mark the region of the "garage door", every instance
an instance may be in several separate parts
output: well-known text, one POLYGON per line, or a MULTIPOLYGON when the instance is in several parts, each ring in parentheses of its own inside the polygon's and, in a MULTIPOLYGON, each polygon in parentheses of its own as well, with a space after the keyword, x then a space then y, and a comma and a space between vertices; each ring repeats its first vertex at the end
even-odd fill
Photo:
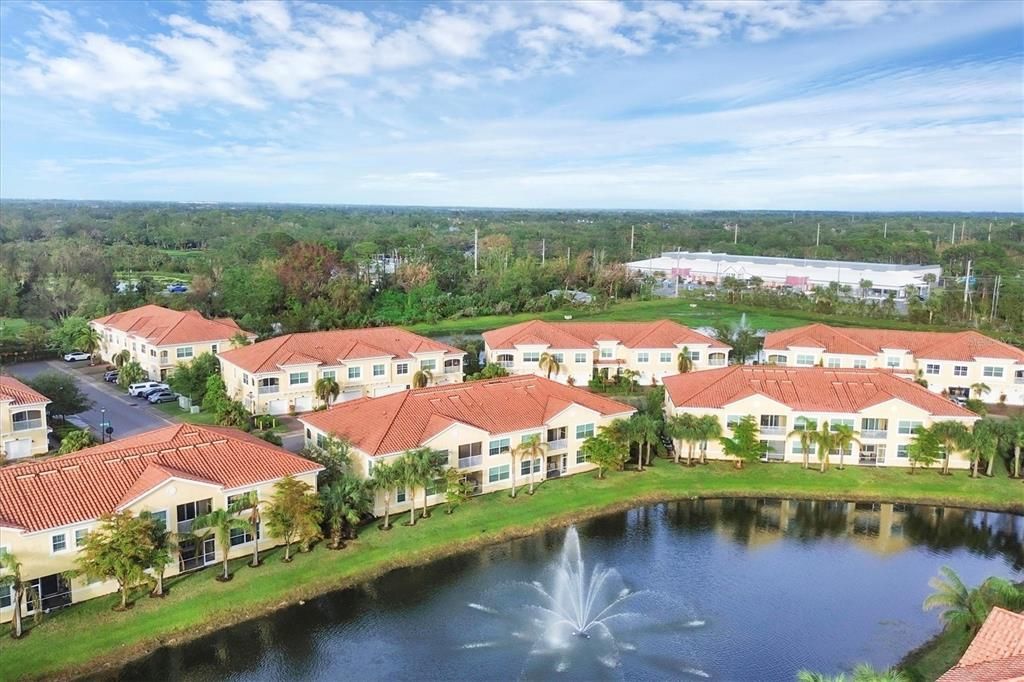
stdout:
POLYGON ((312 411, 313 407, 313 397, 300 397, 295 399, 295 406, 296 412, 302 413, 312 411))
POLYGON ((387 395, 399 392, 405 390, 405 385, 396 385, 394 386, 378 387, 373 390, 373 396, 378 397, 387 395))
POLYGON ((31 439, 17 439, 4 442, 4 449, 8 458, 13 459, 27 457, 31 456, 32 444, 31 439))
POLYGON ((357 399, 363 397, 363 393, 362 389, 348 389, 343 391, 339 397, 339 402, 343 402, 357 399))
POLYGON ((272 415, 280 415, 288 413, 288 402, 285 400, 271 400, 267 405, 268 413, 272 415))

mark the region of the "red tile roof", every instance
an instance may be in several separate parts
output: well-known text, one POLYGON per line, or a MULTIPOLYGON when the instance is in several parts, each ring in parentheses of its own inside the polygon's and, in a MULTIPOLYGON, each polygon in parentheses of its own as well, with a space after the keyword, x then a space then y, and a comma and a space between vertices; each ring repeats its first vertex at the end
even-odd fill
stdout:
POLYGON ((1010 680, 1024 680, 1024 616, 995 606, 991 611, 970 645, 955 667, 939 678, 939 682, 1004 682, 1010 680))
POLYGON ((977 417, 973 413, 913 382, 896 376, 887 370, 875 369, 840 369, 734 365, 729 367, 675 375, 662 380, 675 407, 720 408, 758 393, 795 409, 818 412, 853 413, 891 399, 898 399, 921 408, 935 416, 954 417, 977 417))
POLYGON ((962 361, 972 361, 978 358, 1011 359, 1024 364, 1024 350, 1015 347, 974 331, 948 332, 929 332, 829 327, 824 324, 816 323, 801 327, 767 333, 764 346, 765 350, 784 350, 794 347, 818 348, 830 353, 874 356, 886 349, 897 349, 908 350, 918 359, 962 361))
POLYGON ((233 319, 207 319, 195 310, 177 311, 154 305, 146 305, 141 307, 95 319, 94 323, 110 327, 119 331, 146 339, 150 344, 158 346, 204 342, 227 341, 241 330, 233 319))
POLYGON ((227 489, 257 484, 286 476, 318 471, 321 467, 315 463, 287 452, 249 434, 231 428, 177 424, 66 455, 0 468, 0 526, 19 528, 32 532, 91 520, 115 510, 169 478, 176 477, 213 483, 227 489))
POLYGON ((713 348, 730 349, 728 345, 670 320, 662 320, 650 322, 549 322, 541 320, 534 320, 490 331, 482 335, 489 349, 511 349, 517 345, 547 345, 554 349, 592 349, 601 341, 615 340, 630 348, 675 348, 688 344, 709 346, 713 348))
POLYGON ((628 414, 635 411, 633 407, 577 388, 532 375, 519 376, 410 390, 376 398, 364 398, 339 404, 327 410, 302 416, 300 421, 325 432, 346 438, 357 448, 370 455, 390 454, 418 447, 425 441, 455 423, 463 423, 496 434, 542 427, 555 415, 575 403, 607 416, 628 414))
POLYGON ((23 405, 45 403, 51 402, 50 399, 13 377, 4 375, 0 375, 0 402, 5 402, 9 401, 14 405, 23 405))
POLYGON ((435 352, 440 352, 464 355, 464 351, 396 327, 371 328, 290 334, 219 353, 221 358, 252 373, 276 371, 282 366, 286 365, 318 363, 326 365, 336 365, 343 361, 378 357, 413 358, 413 354, 435 352))

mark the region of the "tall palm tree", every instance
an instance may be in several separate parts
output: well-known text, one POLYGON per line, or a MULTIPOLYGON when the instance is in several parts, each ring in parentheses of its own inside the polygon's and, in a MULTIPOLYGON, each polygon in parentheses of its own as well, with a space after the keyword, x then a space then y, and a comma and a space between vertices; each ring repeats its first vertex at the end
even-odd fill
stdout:
POLYGON ((972 630, 981 626, 993 606, 1000 605, 1015 610, 1024 606, 1024 590, 1003 579, 992 577, 987 579, 977 588, 969 588, 954 570, 947 566, 941 566, 940 571, 941 575, 930 579, 929 584, 935 591, 925 599, 923 606, 924 610, 942 609, 940 617, 947 625, 968 630, 972 630))
POLYGON ((808 670, 799 670, 796 677, 797 682, 847 682, 847 677, 842 672, 835 676, 808 670))
POLYGON ((976 382, 971 385, 971 389, 977 396, 979 400, 985 395, 991 392, 991 387, 983 382, 976 382))
POLYGON ((693 467, 693 455, 696 445, 701 439, 702 435, 698 427, 698 419, 695 415, 688 413, 674 415, 668 418, 665 425, 666 433, 677 442, 674 455, 674 460, 678 465, 680 458, 683 441, 687 444, 687 466, 693 467))
POLYGON ((111 360, 115 367, 119 370, 131 360, 131 354, 128 349, 124 349, 112 356, 111 360))
POLYGON ((373 467, 370 480, 372 487, 382 492, 384 499, 384 521, 381 530, 391 530, 390 515, 390 502, 392 493, 400 482, 401 474, 398 463, 376 462, 373 467))
POLYGON ((852 451, 852 445, 855 444, 860 448, 861 444, 858 437, 860 434, 847 424, 837 424, 832 427, 834 448, 838 450, 840 458, 839 469, 844 469, 844 458, 847 451, 852 451))
POLYGON ((352 530, 372 506, 368 483, 349 475, 344 475, 319 491, 322 508, 330 530, 331 541, 328 546, 332 549, 341 549, 345 547, 344 537, 354 535, 352 530))
POLYGON ((697 423, 697 428, 700 435, 700 458, 701 464, 707 465, 707 448, 709 441, 718 440, 722 434, 722 430, 721 423, 717 417, 713 415, 705 415, 698 418, 697 423))
POLYGON ((335 379, 330 377, 322 377, 316 381, 314 388, 314 392, 317 397, 324 405, 329 406, 340 394, 341 388, 335 379))
POLYGON ((949 472, 949 462, 952 451, 965 447, 969 431, 964 424, 960 422, 950 421, 941 421, 932 425, 931 430, 933 433, 943 445, 943 463, 942 474, 946 476, 949 472))
POLYGON ((966 448, 971 464, 971 478, 978 478, 980 462, 984 459, 989 465, 989 470, 997 455, 999 442, 999 428, 991 419, 984 419, 975 423, 971 432, 967 434, 965 442, 966 448))
POLYGON ((641 446, 638 455, 638 470, 642 471, 645 465, 650 465, 650 459, 651 445, 657 442, 660 435, 660 424, 655 418, 649 415, 641 413, 635 413, 631 419, 634 438, 641 446))
POLYGON ((90 326, 86 326, 76 335, 73 341, 78 348, 90 355, 90 365, 94 364, 93 356, 99 348, 102 341, 102 337, 96 329, 90 326))
POLYGON ((677 371, 681 374, 690 372, 693 368, 693 364, 688 347, 684 346, 677 356, 677 371))
POLYGON ((0 554, 0 589, 10 589, 13 609, 12 616, 11 637, 16 638, 21 638, 23 634, 22 603, 28 586, 21 576, 22 564, 13 553, 7 553, 0 554))
POLYGON ((514 482, 515 470, 515 457, 518 456, 521 464, 525 457, 530 461, 529 474, 529 487, 528 494, 534 495, 534 461, 539 458, 543 457, 547 447, 540 439, 540 434, 534 434, 518 445, 513 451, 513 464, 512 468, 513 480, 513 491, 512 496, 515 497, 515 486, 514 482))
POLYGON ((408 491, 410 506, 410 519, 406 525, 413 526, 417 523, 415 514, 416 510, 415 497, 417 482, 417 473, 415 469, 414 457, 412 455, 412 451, 407 451, 393 463, 397 484, 408 491))
POLYGON ((797 437, 801 445, 802 459, 802 469, 809 469, 809 452, 811 448, 816 442, 817 434, 816 429, 809 428, 812 422, 801 417, 797 420, 803 422, 803 428, 794 429, 787 435, 787 439, 797 437))
POLYGON ((1021 478, 1021 472, 1022 449, 1024 449, 1024 417, 1018 416, 1012 418, 1004 423, 1004 431, 1007 442, 1013 447, 1013 461, 1011 474, 1013 478, 1021 478))
POLYGON ((423 388, 429 385, 433 379, 433 373, 430 369, 422 368, 413 373, 412 384, 414 388, 423 388))
POLYGON ((555 355, 549 352, 545 352, 540 355, 538 365, 539 369, 546 372, 546 376, 549 380, 552 374, 558 375, 561 370, 562 366, 555 355))
POLYGON ((418 456, 421 460, 422 473, 421 484, 423 488, 423 503, 422 518, 430 518, 431 514, 427 502, 427 488, 433 483, 443 476, 444 472, 447 467, 447 458, 443 458, 439 452, 430 448, 420 448, 418 456))
POLYGON ((823 421, 820 427, 815 433, 815 441, 817 448, 817 453, 820 464, 820 473, 826 473, 830 463, 829 458, 831 451, 836 448, 837 440, 837 433, 831 429, 827 421, 823 421))
POLYGON ((254 490, 247 493, 236 505, 238 512, 249 510, 249 522, 252 528, 253 538, 253 553, 250 566, 255 568, 260 566, 259 552, 259 530, 261 526, 262 518, 262 507, 269 505, 269 501, 260 499, 257 491, 254 490))
POLYGON ((249 521, 238 516, 236 507, 232 505, 232 509, 216 509, 197 517, 193 521, 193 535, 201 542, 212 533, 222 554, 222 562, 223 570, 222 575, 217 579, 223 582, 229 581, 232 577, 229 570, 228 556, 231 548, 231 531, 238 529, 255 532, 255 530, 249 521))

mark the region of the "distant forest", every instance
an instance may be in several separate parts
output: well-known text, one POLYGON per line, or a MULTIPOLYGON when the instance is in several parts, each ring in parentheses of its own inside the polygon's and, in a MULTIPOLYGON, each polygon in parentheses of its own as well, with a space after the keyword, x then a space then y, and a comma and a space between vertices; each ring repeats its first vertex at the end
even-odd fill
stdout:
MULTIPOLYGON (((574 288, 595 294, 595 306, 650 295, 651 283, 631 278, 621 263, 677 248, 757 255, 831 258, 892 263, 941 263, 946 283, 929 301, 914 302, 908 315, 920 322, 977 326, 1020 333, 1024 326, 1024 216, 999 214, 783 212, 549 211, 272 205, 212 205, 20 201, 0 203, 0 316, 47 327, 71 317, 89 318, 149 301, 180 307, 194 307, 209 315, 234 317, 244 327, 261 333, 430 321, 478 315, 547 310, 567 305, 547 292, 574 288), (963 279, 968 260, 972 262, 970 301, 963 303, 963 279), (167 296, 166 285, 177 280, 189 284, 188 294, 167 296), (397 268, 384 270, 379 257, 398 258, 397 268), (479 230, 479 260, 474 274, 473 240, 479 230), (1001 289, 993 307, 993 286, 999 276, 1001 289)), ((856 304, 865 315, 896 315, 891 306, 868 310, 833 291, 810 297, 763 291, 739 291, 746 303, 780 307, 816 306, 826 312, 856 304)))

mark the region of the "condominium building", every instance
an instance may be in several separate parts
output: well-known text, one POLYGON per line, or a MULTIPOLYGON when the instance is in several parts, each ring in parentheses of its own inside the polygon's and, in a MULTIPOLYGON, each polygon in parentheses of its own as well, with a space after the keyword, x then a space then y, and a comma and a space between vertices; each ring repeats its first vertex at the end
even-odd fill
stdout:
POLYGON ((115 355, 127 350, 132 359, 140 364, 151 380, 163 380, 179 364, 190 362, 194 357, 206 352, 215 354, 232 346, 232 340, 239 333, 254 341, 256 335, 243 331, 232 319, 206 319, 197 310, 177 311, 154 305, 145 306, 95 319, 90 324, 101 336, 99 353, 104 362, 112 362, 115 355))
MULTIPOLYGON (((66 573, 76 568, 76 557, 103 515, 128 510, 136 514, 146 511, 159 518, 178 538, 174 561, 166 568, 169 576, 215 563, 223 558, 214 538, 189 539, 195 518, 212 510, 226 508, 241 496, 255 490, 260 499, 270 500, 275 482, 289 475, 314 487, 321 466, 235 429, 177 424, 59 457, 0 468, 0 552, 14 554, 22 565, 22 578, 34 588, 45 611, 113 592, 118 588, 115 581, 88 582, 84 577, 69 579, 66 573)), ((267 548, 281 543, 258 527, 252 531, 242 528, 231 532, 229 557, 249 555, 256 538, 267 548)), ((12 596, 6 587, 0 588, 0 622, 13 618, 12 596)), ((25 614, 31 614, 34 604, 21 604, 25 614)))
MULTIPOLYGON (((323 445, 327 438, 343 438, 352 445, 352 468, 360 477, 370 477, 375 463, 392 461, 410 449, 427 447, 445 454, 449 466, 462 471, 475 492, 484 493, 511 488, 514 466, 518 485, 523 485, 532 474, 536 482, 593 469, 580 446, 602 426, 617 418, 627 418, 636 411, 633 407, 580 389, 535 376, 514 376, 497 379, 418 389, 376 398, 363 398, 302 417, 307 445, 323 445), (543 455, 530 459, 513 458, 513 450, 536 435, 542 444, 543 455)), ((412 491, 401 489, 391 496, 392 511, 407 510, 412 501, 412 491)), ((429 505, 444 502, 444 487, 436 485, 427 490, 429 505)), ((375 514, 383 514, 384 494, 378 491, 375 503, 375 514)))
MULTIPOLYGON (((717 416, 726 436, 739 420, 748 415, 753 416, 758 425, 760 438, 767 447, 766 460, 798 462, 804 460, 800 442, 792 433, 806 429, 818 429, 825 421, 833 428, 842 424, 852 428, 860 444, 854 444, 845 454, 847 463, 874 466, 909 466, 908 447, 916 430, 940 421, 958 421, 970 427, 979 416, 909 380, 882 369, 836 369, 813 367, 733 366, 726 368, 666 378, 666 415, 688 414, 717 416)), ((708 458, 727 459, 719 442, 709 442, 708 458)), ((950 467, 968 468, 970 463, 963 453, 952 453, 950 467)), ((811 462, 817 462, 817 451, 812 447, 809 453, 811 462)))
POLYGON ((483 333, 487 362, 499 364, 513 374, 532 374, 548 376, 548 369, 541 367, 540 358, 546 353, 554 357, 560 366, 558 372, 551 372, 550 378, 559 382, 583 385, 600 374, 612 377, 628 369, 638 373, 637 381, 644 386, 659 383, 667 376, 677 374, 680 354, 687 353, 695 371, 728 365, 730 346, 670 320, 647 322, 552 322, 534 320, 483 333))
POLYGON ((47 422, 46 407, 51 401, 46 397, 13 377, 0 375, 0 462, 44 454, 48 451, 48 435, 50 431, 47 422))
POLYGON ((308 412, 319 405, 313 389, 320 378, 331 378, 338 384, 340 391, 337 401, 344 402, 367 396, 376 397, 412 388, 414 376, 423 369, 432 385, 445 385, 462 382, 464 351, 396 327, 385 327, 290 334, 220 353, 221 371, 229 394, 239 400, 253 413, 276 414, 308 412))
POLYGON ((881 368, 927 382, 927 389, 954 397, 975 397, 989 403, 1024 405, 1024 351, 975 331, 947 332, 919 332, 876 329, 837 328, 818 323, 770 333, 766 336, 763 357, 769 364, 807 367, 816 365, 831 368, 881 368))

